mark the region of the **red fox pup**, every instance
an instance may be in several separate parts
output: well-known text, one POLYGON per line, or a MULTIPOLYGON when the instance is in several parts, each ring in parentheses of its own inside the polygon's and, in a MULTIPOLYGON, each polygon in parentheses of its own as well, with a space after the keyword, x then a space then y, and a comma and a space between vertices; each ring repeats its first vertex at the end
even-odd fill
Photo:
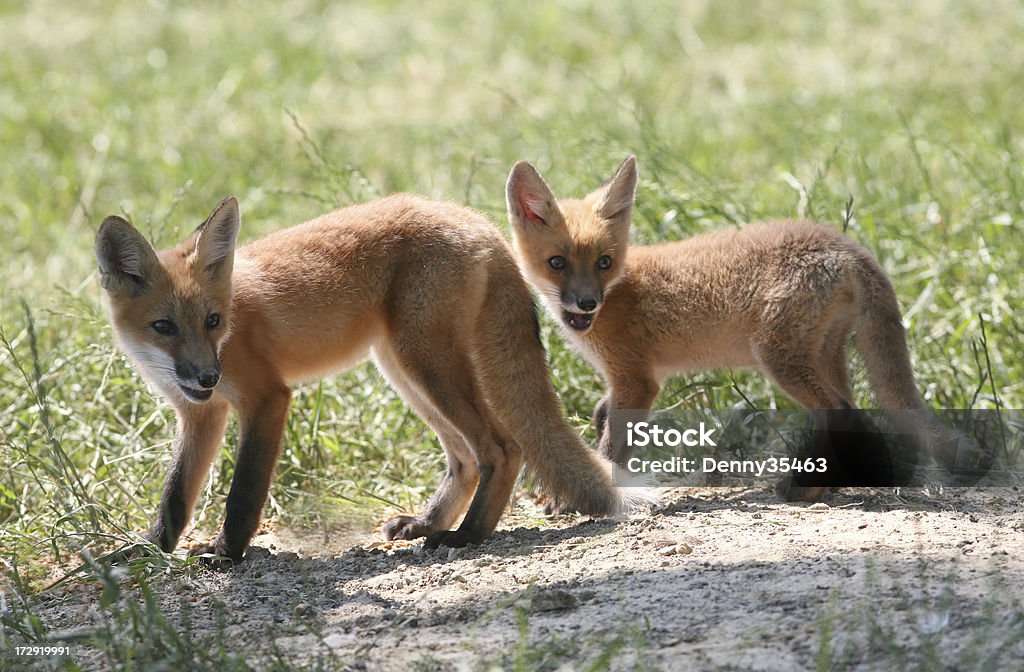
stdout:
POLYGON ((96 236, 95 251, 117 341, 143 374, 173 405, 178 419, 171 468, 149 539, 165 551, 174 550, 223 438, 230 407, 238 413, 241 439, 223 526, 214 542, 190 550, 240 560, 257 528, 279 453, 291 396, 289 385, 346 369, 371 352, 380 370, 407 402, 434 429, 445 451, 448 465, 443 481, 420 515, 394 517, 383 528, 388 540, 427 537, 426 546, 476 544, 491 534, 505 509, 523 460, 547 487, 588 515, 614 514, 631 509, 648 495, 613 487, 610 464, 588 448, 565 419, 549 379, 530 292, 501 233, 483 216, 467 208, 405 194, 337 210, 297 226, 278 231, 236 249, 240 221, 237 201, 229 197, 180 245, 158 253, 124 218, 106 217, 96 236))
MULTIPOLYGON (((631 455, 624 428, 609 420, 613 409, 649 410, 666 378, 679 371, 718 367, 757 367, 796 402, 808 409, 842 409, 855 407, 844 354, 849 334, 854 333, 880 408, 917 410, 930 431, 951 432, 928 412, 916 389, 897 300, 888 278, 868 251, 834 230, 806 221, 772 221, 670 243, 627 247, 637 180, 636 159, 630 155, 606 184, 582 199, 557 200, 533 166, 521 161, 511 169, 506 190, 508 213, 520 266, 572 343, 605 377, 609 390, 593 412, 602 454, 624 466, 631 455)), ((816 498, 820 490, 789 492, 790 497, 816 498)))

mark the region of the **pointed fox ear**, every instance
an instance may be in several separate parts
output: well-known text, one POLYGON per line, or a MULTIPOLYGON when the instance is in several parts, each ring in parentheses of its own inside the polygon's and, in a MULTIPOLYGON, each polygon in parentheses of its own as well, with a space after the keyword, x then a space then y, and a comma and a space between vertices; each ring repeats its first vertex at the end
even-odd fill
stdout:
POLYGON ((129 222, 118 216, 110 216, 104 219, 97 233, 94 246, 102 287, 110 293, 123 293, 133 296, 138 296, 147 288, 160 264, 155 252, 150 244, 129 222))
POLYGON ((547 185, 534 167, 526 161, 518 161, 511 170, 506 184, 506 196, 509 219, 513 227, 520 228, 530 225, 539 226, 554 225, 561 221, 561 214, 558 209, 556 199, 547 185))
POLYGON ((233 265, 233 256, 240 225, 240 217, 238 203, 234 197, 228 197, 217 206, 204 223, 197 228, 195 233, 196 239, 195 244, 196 266, 216 277, 224 270, 230 275, 233 265))
POLYGON ((628 224, 631 217, 638 177, 635 156, 629 155, 620 165, 613 176, 601 187, 593 192, 588 198, 595 200, 594 210, 602 219, 610 221, 624 221, 628 224))

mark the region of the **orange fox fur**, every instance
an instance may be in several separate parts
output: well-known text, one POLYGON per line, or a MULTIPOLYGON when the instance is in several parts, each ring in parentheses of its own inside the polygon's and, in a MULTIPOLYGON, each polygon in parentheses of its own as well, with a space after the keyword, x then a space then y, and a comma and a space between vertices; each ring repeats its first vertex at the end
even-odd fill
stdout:
MULTIPOLYGON (((854 333, 880 408, 912 410, 933 435, 950 433, 928 411, 916 388, 897 300, 886 274, 868 251, 834 230, 807 221, 771 221, 669 243, 629 247, 628 242, 637 178, 636 158, 628 157, 607 183, 582 199, 558 200, 532 165, 520 161, 512 169, 507 182, 507 207, 517 255, 522 269, 570 341, 603 375, 609 388, 594 413, 602 454, 624 466, 632 452, 626 443, 624 426, 606 427, 612 409, 649 410, 666 378, 680 371, 717 367, 755 367, 762 371, 791 398, 808 409, 854 408, 845 352, 849 334, 854 333)), ((790 491, 789 497, 816 499, 822 490, 790 491)))
POLYGON ((280 230, 236 249, 240 210, 233 197, 226 200, 180 245, 158 253, 124 218, 107 217, 97 233, 95 252, 116 338, 147 379, 172 403, 178 416, 173 458, 158 514, 148 536, 166 552, 175 547, 222 440, 230 407, 240 416, 241 441, 223 526, 215 541, 191 549, 240 560, 258 525, 280 449, 293 383, 344 370, 371 353, 381 371, 412 408, 434 429, 445 451, 449 469, 421 515, 394 517, 383 528, 388 539, 427 537, 427 546, 458 546, 481 541, 493 531, 507 503, 523 459, 550 491, 589 514, 614 514, 631 508, 646 495, 612 487, 610 464, 588 449, 565 420, 548 376, 530 292, 503 237, 487 219, 470 209, 405 194, 331 212, 298 226, 280 230))

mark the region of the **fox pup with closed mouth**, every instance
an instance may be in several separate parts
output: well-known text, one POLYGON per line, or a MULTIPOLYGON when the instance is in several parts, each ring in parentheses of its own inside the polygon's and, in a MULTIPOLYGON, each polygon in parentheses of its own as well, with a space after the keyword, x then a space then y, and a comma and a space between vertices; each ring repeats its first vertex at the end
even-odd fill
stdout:
MULTIPOLYGON (((609 387, 593 413, 603 455, 624 466, 631 456, 624 427, 614 420, 616 409, 649 410, 666 378, 680 371, 724 367, 757 367, 796 402, 808 409, 853 409, 854 403, 845 354, 848 336, 854 334, 880 408, 913 410, 914 432, 933 445, 961 447, 939 457, 947 464, 974 463, 983 458, 965 434, 944 426, 926 407, 916 388, 898 305, 891 283, 869 251, 834 230, 807 221, 770 221, 668 243, 629 247, 628 240, 638 176, 635 157, 625 159, 608 182, 582 199, 557 200, 534 166, 522 160, 514 165, 506 182, 508 217, 520 266, 570 341, 602 374, 609 387)), ((793 487, 783 494, 791 499, 817 499, 823 487, 793 487)))
POLYGON ((426 546, 463 546, 489 537, 501 517, 524 459, 542 483, 589 515, 614 514, 632 509, 649 495, 613 487, 610 463, 589 450, 565 419, 548 375, 531 294, 502 235, 485 217, 467 208, 408 195, 397 195, 328 213, 303 224, 275 232, 235 249, 240 223, 238 202, 228 197, 181 244, 158 253, 128 221, 114 215, 103 220, 94 249, 116 339, 141 372, 174 406, 177 422, 170 473, 148 538, 168 553, 175 548, 222 441, 230 408, 240 417, 240 444, 222 529, 214 541, 190 550, 240 560, 257 528, 278 457, 291 397, 290 384, 345 370, 370 352, 385 377, 436 433, 446 453, 448 472, 421 514, 395 516, 383 528, 388 540, 427 537, 426 546))

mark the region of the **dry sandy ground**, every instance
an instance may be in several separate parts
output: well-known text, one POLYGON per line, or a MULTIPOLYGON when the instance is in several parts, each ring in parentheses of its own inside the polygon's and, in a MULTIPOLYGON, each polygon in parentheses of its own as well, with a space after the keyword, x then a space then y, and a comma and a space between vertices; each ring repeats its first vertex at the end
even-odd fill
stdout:
MULTIPOLYGON (((1024 659, 1024 522, 1020 488, 942 491, 851 490, 832 494, 828 504, 785 504, 763 489, 691 489, 666 491, 665 504, 653 513, 618 522, 570 517, 539 521, 530 502, 519 502, 492 540, 475 548, 423 552, 419 545, 387 545, 374 533, 334 540, 276 529, 259 536, 245 563, 227 572, 202 570, 157 586, 166 612, 176 615, 185 602, 194 636, 226 639, 258 665, 275 650, 291 663, 318 661, 326 667, 376 670, 583 669, 606 658, 611 669, 732 670, 859 669, 1021 669, 1024 659)), ((45 612, 56 626, 86 627, 105 618, 90 605, 97 592, 80 587, 64 597, 51 596, 45 612)))

